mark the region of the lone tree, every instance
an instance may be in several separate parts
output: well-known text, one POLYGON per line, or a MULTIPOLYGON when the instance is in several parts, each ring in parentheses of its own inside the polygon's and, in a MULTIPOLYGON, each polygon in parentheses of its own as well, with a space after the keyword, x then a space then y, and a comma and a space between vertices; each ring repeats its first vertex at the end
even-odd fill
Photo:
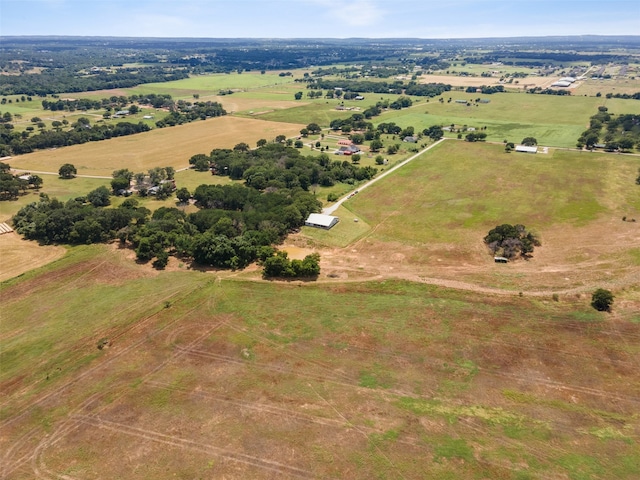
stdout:
POLYGON ((599 288, 592 295, 591 306, 599 311, 610 311, 610 309, 614 299, 614 297, 611 291, 605 289, 599 288))
POLYGON ((527 146, 533 146, 537 145, 537 139, 533 137, 526 137, 521 141, 522 145, 527 146))
POLYGON ((77 170, 74 165, 67 163, 61 166, 59 170, 59 174, 60 178, 67 179, 69 179, 74 178, 77 173, 77 170))
POLYGON ((494 255, 498 255, 511 259, 519 255, 525 258, 530 257, 533 252, 535 246, 542 245, 536 235, 527 231, 525 226, 520 224, 513 225, 507 224, 503 224, 489 231, 487 236, 484 237, 484 241, 494 255))

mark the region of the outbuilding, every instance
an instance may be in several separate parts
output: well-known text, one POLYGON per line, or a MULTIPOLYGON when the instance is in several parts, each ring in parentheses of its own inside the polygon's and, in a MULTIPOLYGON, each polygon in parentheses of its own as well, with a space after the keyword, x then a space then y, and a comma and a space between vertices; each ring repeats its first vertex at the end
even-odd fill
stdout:
POLYGON ((532 146, 518 145, 514 148, 516 152, 527 153, 533 153, 533 154, 537 153, 538 149, 538 147, 536 146, 532 146))
POLYGON ((329 215, 315 213, 311 213, 305 222, 305 226, 320 228, 328 230, 338 223, 339 219, 338 217, 329 215))

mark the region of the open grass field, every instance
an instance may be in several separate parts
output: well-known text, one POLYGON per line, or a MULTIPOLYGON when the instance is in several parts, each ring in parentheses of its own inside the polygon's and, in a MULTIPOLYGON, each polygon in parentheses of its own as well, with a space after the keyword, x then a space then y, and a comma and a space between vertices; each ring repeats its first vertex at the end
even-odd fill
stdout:
POLYGON ((313 245, 323 244, 328 248, 339 247, 323 256, 329 269, 358 278, 386 275, 414 279, 438 277, 516 291, 543 292, 589 289, 598 281, 609 284, 640 282, 640 265, 636 254, 640 235, 640 224, 621 220, 623 216, 640 220, 640 196, 634 181, 638 166, 638 157, 553 150, 547 155, 506 154, 500 145, 472 144, 465 142, 447 141, 343 204, 346 220, 327 232, 304 227, 303 233, 313 245), (490 229, 502 223, 520 223, 537 232, 542 242, 531 260, 503 266, 494 264, 481 240, 490 229), (354 216, 371 228, 367 234, 351 232, 354 216), (345 248, 345 238, 360 239, 345 248))
MULTIPOLYGON (((220 90, 244 90, 265 87, 271 87, 293 83, 294 76, 279 77, 278 72, 271 72, 263 74, 256 72, 246 72, 241 74, 236 73, 224 74, 195 75, 189 78, 170 82, 151 83, 120 90, 116 93, 112 90, 103 90, 69 94, 72 98, 91 98, 98 99, 118 95, 147 94, 151 93, 162 94, 169 94, 175 99, 193 100, 193 94, 198 94, 202 96, 217 94, 220 90)), ((303 71, 299 71, 296 76, 301 77, 303 71)))
POLYGON ((57 175, 40 175, 43 179, 43 186, 38 191, 34 190, 28 190, 26 194, 20 196, 15 200, 0 202, 0 222, 6 222, 25 205, 34 202, 38 201, 40 193, 46 194, 53 198, 57 198, 62 201, 64 201, 84 195, 100 186, 105 185, 110 188, 110 180, 106 179, 82 178, 77 178, 69 180, 59 178, 57 175))
POLYGON ((597 113, 597 107, 604 104, 608 107, 610 112, 619 114, 628 113, 640 113, 640 102, 633 100, 608 99, 592 97, 565 97, 517 93, 486 95, 457 92, 448 92, 443 95, 445 102, 441 103, 434 99, 403 110, 386 112, 375 118, 375 123, 394 122, 403 127, 414 126, 418 132, 434 124, 447 125, 454 124, 458 126, 465 125, 478 128, 485 126, 489 141, 502 141, 506 139, 517 143, 527 136, 532 136, 538 139, 538 144, 561 147, 574 147, 578 137, 587 128, 590 117, 597 113), (468 106, 455 102, 455 100, 473 100, 477 98, 489 99, 491 103, 468 106), (447 102, 448 98, 452 98, 452 102, 447 102))
POLYGON ((238 143, 245 142, 253 146, 259 138, 271 139, 280 134, 290 136, 298 134, 303 125, 271 122, 226 116, 162 129, 153 130, 149 132, 52 150, 40 151, 12 158, 8 162, 12 167, 27 170, 56 172, 63 163, 71 163, 77 168, 78 174, 110 176, 115 169, 127 168, 135 172, 146 171, 157 166, 171 166, 177 169, 188 166, 189 157, 199 153, 208 153, 215 148, 231 148, 238 143))
POLYGON ((639 362, 640 324, 628 321, 633 313, 620 307, 613 316, 593 311, 584 299, 567 297, 555 302, 515 296, 489 296, 400 281, 293 284, 241 281, 211 273, 180 271, 156 273, 129 260, 109 246, 77 247, 55 264, 2 285, 3 320, 0 324, 3 396, 0 408, 2 478, 60 477, 85 478, 347 478, 636 479, 640 474, 639 362))

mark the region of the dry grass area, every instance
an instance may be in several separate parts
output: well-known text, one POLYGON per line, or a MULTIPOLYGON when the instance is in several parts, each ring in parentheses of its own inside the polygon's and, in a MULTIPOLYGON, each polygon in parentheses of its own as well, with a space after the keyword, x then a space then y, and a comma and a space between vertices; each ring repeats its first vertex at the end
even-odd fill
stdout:
POLYGON ((0 282, 16 277, 29 271, 52 262, 62 257, 66 251, 65 248, 57 246, 40 246, 36 242, 25 240, 15 232, 0 235, 0 282))
MULTIPOLYGON (((478 87, 484 85, 488 86, 501 85, 499 77, 478 77, 449 75, 424 75, 420 77, 420 83, 442 83, 451 85, 455 87, 465 87, 474 86, 478 87)), ((527 89, 537 87, 546 88, 559 79, 559 77, 530 77, 518 79, 519 83, 503 84, 507 89, 527 89)))
POLYGON ((507 265, 494 263, 483 244, 481 232, 471 232, 459 243, 438 242, 419 245, 381 240, 373 230, 345 248, 324 248, 304 234, 297 236, 299 245, 311 244, 316 246, 323 260, 323 274, 336 278, 361 280, 383 278, 394 278, 423 282, 472 291, 507 295, 522 292, 526 295, 549 298, 553 293, 568 295, 588 294, 597 288, 620 289, 640 284, 640 267, 638 243, 640 231, 636 223, 622 222, 618 219, 601 219, 585 227, 572 229, 571 237, 580 241, 567 242, 567 228, 553 227, 544 230, 544 245, 536 248, 533 260, 517 260, 507 265))
POLYGON ((263 111, 282 110, 307 105, 308 103, 292 100, 274 100, 244 97, 237 95, 227 95, 223 96, 202 97, 202 101, 215 101, 221 103, 227 112, 253 111, 256 115, 263 111))
POLYGON ((405 281, 355 282, 312 284, 239 281, 198 272, 168 272, 152 275, 103 247, 89 247, 77 258, 39 276, 3 287, 3 310, 12 316, 0 326, 3 354, 0 448, 4 451, 1 478, 168 478, 493 478, 597 478, 634 479, 640 472, 638 375, 640 325, 629 322, 631 310, 620 309, 612 316, 596 312, 574 297, 552 302, 460 292, 405 281), (102 338, 109 340, 101 351, 95 347, 102 338))
POLYGON ((215 148, 231 148, 238 143, 243 142, 253 146, 259 138, 271 139, 280 134, 291 136, 298 134, 303 125, 272 122, 226 116, 178 126, 154 130, 145 133, 51 150, 44 150, 12 158, 8 162, 12 168, 35 171, 57 172, 60 166, 65 163, 71 163, 76 167, 80 175, 110 176, 114 170, 125 168, 135 172, 145 171, 157 166, 171 166, 177 169, 187 167, 189 158, 198 153, 208 153, 215 148))

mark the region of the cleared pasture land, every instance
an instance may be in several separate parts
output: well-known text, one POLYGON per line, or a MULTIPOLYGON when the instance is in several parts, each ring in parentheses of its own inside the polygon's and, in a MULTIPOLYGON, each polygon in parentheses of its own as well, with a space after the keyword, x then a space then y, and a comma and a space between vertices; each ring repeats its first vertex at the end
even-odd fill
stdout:
POLYGON ((303 232, 316 245, 323 244, 329 247, 344 247, 344 238, 354 238, 352 218, 357 217, 372 228, 368 234, 357 233, 358 242, 323 255, 326 270, 359 278, 379 275, 415 279, 435 277, 518 291, 552 293, 554 289, 586 291, 599 281, 615 287, 616 282, 640 283, 640 267, 636 254, 640 232, 639 223, 623 222, 622 217, 640 219, 640 196, 634 183, 638 165, 637 157, 556 150, 547 155, 507 154, 501 145, 473 144, 460 141, 446 141, 343 204, 346 220, 327 232, 304 227, 303 232), (491 228, 504 223, 520 223, 538 232, 543 246, 536 249, 533 259, 503 266, 494 264, 481 240, 491 228))
POLYGON ((3 392, 0 444, 3 452, 2 478, 13 479, 45 474, 83 478, 233 477, 266 478, 599 478, 632 479, 640 475, 637 362, 640 325, 627 322, 628 310, 609 316, 591 310, 583 299, 544 303, 515 296, 499 298, 398 281, 303 285, 236 281, 196 272, 149 273, 103 246, 78 248, 54 267, 2 286, 3 308, 10 315, 0 324, 3 392), (96 344, 105 337, 112 344, 100 351, 96 344))
POLYGON ((574 148, 579 135, 587 128, 590 117, 597 113, 598 106, 606 105, 611 113, 621 114, 630 113, 640 113, 640 102, 633 100, 626 100, 571 96, 567 97, 518 93, 509 93, 485 95, 475 93, 447 92, 442 97, 445 103, 440 103, 437 98, 399 111, 386 112, 374 119, 376 123, 387 122, 394 122, 403 127, 414 126, 417 132, 436 124, 446 126, 454 123, 458 127, 466 125, 477 129, 486 126, 487 140, 501 142, 505 139, 518 143, 525 137, 530 136, 536 137, 540 145, 574 148), (491 103, 476 106, 472 101, 478 98, 489 100, 491 103), (463 103, 456 103, 457 99, 471 102, 470 107, 463 103))
POLYGON ((304 125, 268 122, 230 116, 226 116, 177 126, 153 130, 149 132, 52 150, 40 151, 12 158, 8 163, 14 168, 29 170, 57 172, 60 166, 65 163, 72 163, 77 169, 79 174, 109 176, 114 170, 126 168, 136 172, 145 171, 157 166, 171 166, 177 169, 187 167, 189 158, 198 153, 208 153, 215 148, 231 148, 242 141, 254 146, 259 138, 271 139, 280 134, 291 136, 297 134, 304 125))

